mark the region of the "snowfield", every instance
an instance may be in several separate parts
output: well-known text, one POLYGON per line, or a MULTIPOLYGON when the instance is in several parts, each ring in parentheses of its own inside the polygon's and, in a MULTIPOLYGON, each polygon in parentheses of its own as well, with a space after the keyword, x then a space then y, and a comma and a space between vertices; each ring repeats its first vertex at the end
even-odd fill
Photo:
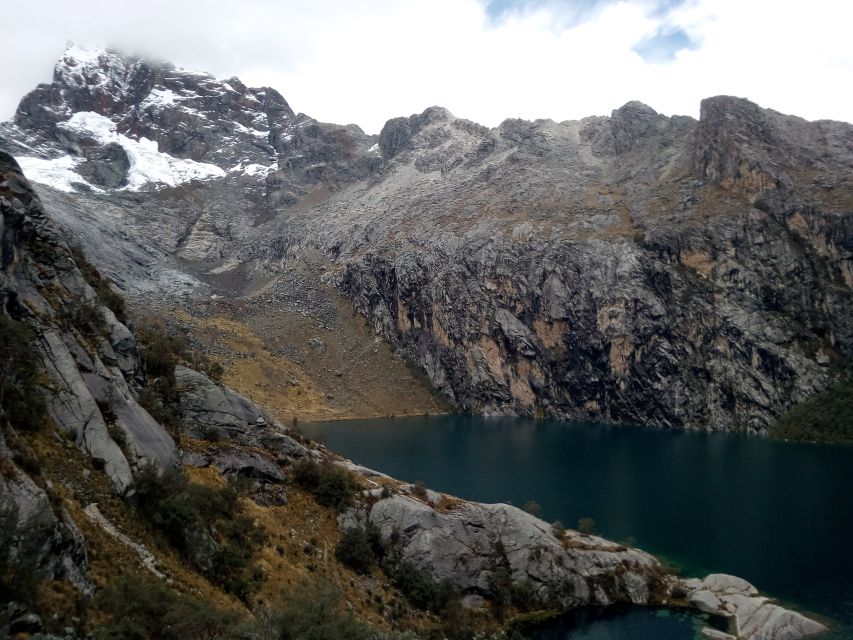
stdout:
MULTIPOLYGON (((93 138, 101 144, 117 143, 126 151, 130 162, 127 186, 120 190, 137 191, 149 184, 161 186, 175 186, 191 181, 225 177, 225 171, 215 165, 177 158, 159 151, 155 141, 144 138, 135 140, 117 132, 115 124, 109 118, 93 112, 80 112, 56 126, 68 132, 93 138)), ((71 156, 64 156, 51 160, 29 157, 17 158, 28 178, 66 192, 75 190, 74 183, 78 183, 97 191, 103 191, 86 182, 74 169, 85 160, 71 156)))

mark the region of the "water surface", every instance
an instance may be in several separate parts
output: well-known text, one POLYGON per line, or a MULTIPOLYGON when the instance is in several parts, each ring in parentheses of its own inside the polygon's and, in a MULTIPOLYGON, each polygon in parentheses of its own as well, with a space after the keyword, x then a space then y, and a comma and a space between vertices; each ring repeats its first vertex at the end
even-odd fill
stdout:
MULTIPOLYGON (((433 488, 473 500, 522 504, 535 499, 547 521, 559 520, 573 528, 581 517, 593 517, 599 534, 617 540, 624 540, 676 563, 690 576, 720 571, 741 576, 769 594, 839 622, 843 627, 832 638, 853 638, 853 447, 779 442, 734 434, 687 432, 515 418, 492 419, 465 415, 333 422, 301 425, 306 435, 325 438, 328 446, 357 462, 407 481, 421 480, 433 488)), ((646 614, 631 614, 584 625, 571 638, 691 638, 690 624, 670 637, 655 631, 646 614), (636 627, 645 618, 647 633, 639 636, 636 627), (581 635, 601 628, 612 635, 581 635)), ((557 628, 547 638, 567 638, 570 632, 557 628)))

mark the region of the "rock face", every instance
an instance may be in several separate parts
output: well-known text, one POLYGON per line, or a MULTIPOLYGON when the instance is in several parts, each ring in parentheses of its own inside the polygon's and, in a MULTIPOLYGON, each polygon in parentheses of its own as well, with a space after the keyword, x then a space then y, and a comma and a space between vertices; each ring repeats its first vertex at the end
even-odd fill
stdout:
POLYGON ((565 608, 589 605, 606 605, 618 602, 649 604, 660 600, 665 587, 662 568, 656 559, 641 551, 624 547, 597 537, 568 532, 563 540, 557 539, 546 523, 517 508, 505 504, 490 505, 461 501, 446 511, 439 511, 430 504, 405 494, 377 500, 366 513, 351 512, 341 517, 342 526, 367 519, 378 527, 384 544, 389 547, 396 545, 401 560, 429 573, 435 581, 449 580, 468 595, 494 596, 493 581, 497 571, 507 570, 513 583, 527 584, 538 601, 565 608))
MULTIPOLYGON (((827 627, 805 616, 775 604, 745 580, 730 575, 712 574, 702 579, 682 580, 667 574, 657 559, 642 551, 574 531, 558 532, 559 539, 547 523, 511 505, 485 504, 463 501, 429 491, 416 496, 410 486, 400 485, 400 492, 383 498, 378 489, 365 492, 365 501, 339 516, 340 528, 363 527, 369 522, 376 526, 386 555, 429 574, 437 582, 448 581, 461 590, 467 601, 477 602, 484 598, 495 598, 498 587, 508 581, 518 587, 523 587, 540 606, 560 609, 628 603, 634 605, 680 605, 683 601, 698 611, 730 620, 729 634, 706 628, 707 637, 749 640, 796 640, 826 631, 827 627)), ((346 462, 340 463, 366 478, 382 476, 346 462)))
MULTIPOLYGON (((276 207, 292 205, 311 192, 327 193, 368 175, 382 162, 375 136, 365 135, 357 126, 328 125, 292 111, 285 99, 272 88, 248 88, 237 79, 218 80, 207 74, 178 69, 169 64, 125 56, 113 51, 70 46, 55 66, 53 82, 38 87, 22 100, 12 122, 0 124, 0 146, 16 156, 30 178, 66 192, 117 193, 122 207, 137 202, 133 193, 178 189, 166 197, 166 216, 178 216, 167 221, 165 235, 152 244, 193 260, 218 259, 243 226, 268 218, 276 207)), ((152 221, 150 215, 143 218, 149 234, 152 221)))
POLYGON ((182 463, 196 467, 213 467, 226 476, 241 476, 253 482, 253 498, 261 505, 285 504, 286 496, 283 485, 286 477, 281 467, 288 461, 308 456, 308 450, 290 436, 282 425, 254 403, 226 387, 219 386, 202 374, 179 365, 176 369, 176 382, 182 390, 181 399, 183 414, 182 429, 188 436, 216 443, 203 453, 196 451, 185 451, 182 456, 182 463))
POLYGON ((4 272, 0 287, 3 312, 35 328, 50 391, 47 395, 49 413, 57 427, 73 437, 79 446, 103 467, 119 494, 132 492, 132 468, 142 464, 153 464, 164 470, 177 464, 176 445, 165 429, 140 406, 131 387, 137 370, 135 341, 129 330, 104 306, 75 263, 61 234, 49 219, 36 195, 12 158, 0 151, 0 209, 3 215, 2 238, 4 272))
POLYGON ((684 581, 683 585, 687 591, 690 604, 702 612, 720 616, 730 620, 730 635, 721 634, 710 637, 723 637, 756 640, 777 640, 801 638, 826 631, 827 627, 794 611, 788 610, 759 595, 758 591, 754 586, 742 579, 724 574, 711 574, 702 580, 694 579, 684 581))
MULTIPOLYGON (((722 97, 704 101, 701 120, 662 117, 639 103, 630 103, 609 117, 567 123, 507 121, 492 132, 433 110, 421 125, 393 120, 386 129, 383 155, 389 159, 376 180, 312 210, 303 235, 315 238, 335 259, 337 283, 378 331, 406 351, 462 409, 485 414, 524 414, 659 425, 763 431, 774 417, 827 384, 833 362, 850 362, 853 301, 853 190, 851 184, 853 126, 831 122, 810 123, 759 108, 745 100, 722 97)), ((294 225, 293 217, 268 224, 283 229, 294 225)))
MULTIPOLYGON (((66 579, 85 593, 90 594, 95 590, 89 572, 85 542, 82 535, 66 511, 61 508, 55 509, 48 495, 12 460, 2 432, 0 432, 0 463, 3 467, 3 472, 0 476, 0 520, 4 524, 0 533, 0 566, 4 572, 4 578, 8 579, 7 573, 15 567, 25 580, 40 577, 55 579, 66 579)), ((0 415, 0 420, 5 421, 5 416, 0 415)))
POLYGON ((441 107, 389 121, 377 138, 355 128, 322 124, 292 111, 277 93, 108 52, 71 48, 58 63, 53 81, 24 98, 13 122, 0 126, 0 144, 22 158, 27 171, 49 185, 42 194, 59 222, 75 232, 101 268, 126 291, 207 295, 218 285, 210 266, 269 274, 317 249, 329 258, 327 281, 336 284, 381 334, 407 354, 460 409, 485 414, 514 414, 762 432, 774 417, 823 388, 853 352, 853 126, 835 121, 809 122, 759 107, 744 99, 721 96, 703 101, 700 119, 664 116, 634 101, 606 116, 568 122, 507 120, 494 130, 457 118, 441 107), (125 165, 122 154, 148 162, 125 165))

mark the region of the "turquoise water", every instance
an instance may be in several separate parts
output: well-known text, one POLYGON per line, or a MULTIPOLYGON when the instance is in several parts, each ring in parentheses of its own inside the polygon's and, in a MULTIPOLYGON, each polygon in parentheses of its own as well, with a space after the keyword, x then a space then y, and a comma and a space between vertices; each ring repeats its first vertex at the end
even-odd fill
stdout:
MULTIPOLYGON (((306 435, 325 438, 328 446, 359 463, 407 481, 423 480, 430 487, 473 500, 521 505, 532 499, 541 504, 543 518, 575 527, 579 517, 594 517, 598 534, 629 542, 678 564, 689 576, 719 571, 744 577, 768 594, 838 622, 842 628, 832 634, 832 638, 853 638, 853 447, 788 443, 732 434, 704 433, 511 418, 489 419, 466 415, 350 421, 301 425, 306 435)), ((682 620, 662 619, 674 635, 663 635, 646 613, 630 612, 595 622, 568 620, 546 637, 571 638, 692 638, 692 626, 682 620), (608 629, 604 636, 592 633, 598 629, 608 629)))

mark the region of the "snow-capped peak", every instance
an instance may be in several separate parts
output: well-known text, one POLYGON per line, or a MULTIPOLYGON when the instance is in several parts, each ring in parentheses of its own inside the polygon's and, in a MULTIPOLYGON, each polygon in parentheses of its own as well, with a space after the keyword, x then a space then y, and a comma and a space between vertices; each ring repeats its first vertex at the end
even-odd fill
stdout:
POLYGON ((138 59, 124 57, 120 54, 100 47, 89 48, 70 43, 56 65, 54 72, 54 79, 68 87, 85 88, 91 92, 99 90, 111 93, 119 97, 126 93, 138 69, 143 63, 138 59))

